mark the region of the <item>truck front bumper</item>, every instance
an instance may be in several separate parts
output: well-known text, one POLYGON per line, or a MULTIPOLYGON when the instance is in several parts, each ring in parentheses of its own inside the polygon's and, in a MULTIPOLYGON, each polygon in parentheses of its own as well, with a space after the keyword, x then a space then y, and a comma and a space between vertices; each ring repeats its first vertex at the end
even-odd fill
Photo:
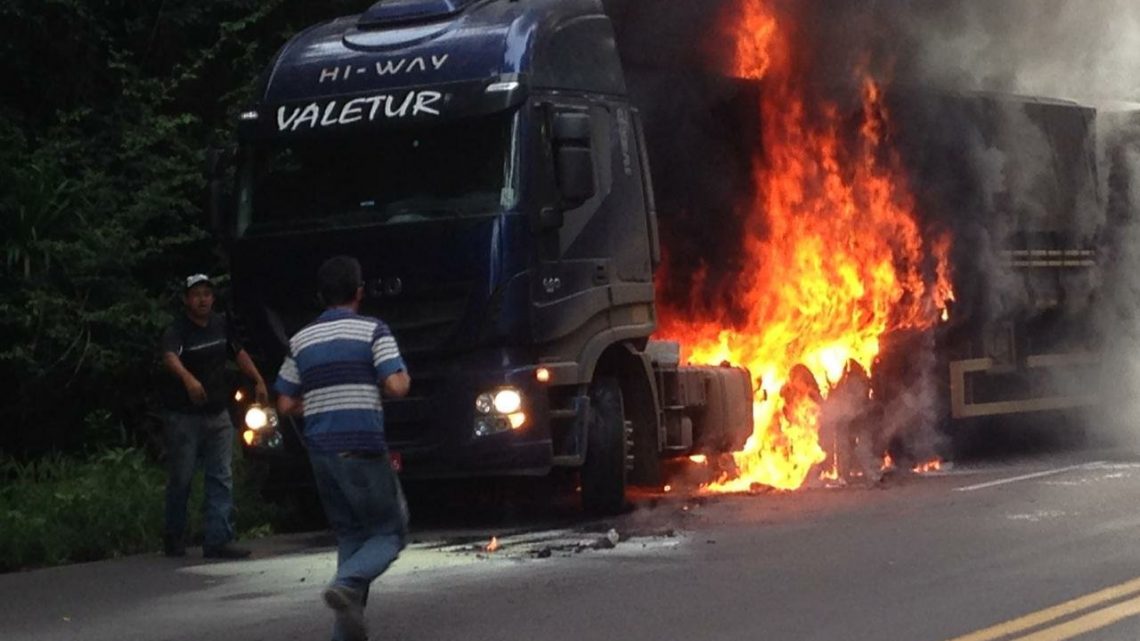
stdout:
POLYGON ((402 475, 408 478, 456 478, 482 476, 513 476, 546 475, 552 467, 553 449, 549 416, 549 395, 547 387, 536 380, 535 368, 462 372, 413 380, 412 392, 404 399, 385 401, 385 430, 390 450, 398 455, 402 462, 402 475), (486 411, 487 403, 476 403, 480 396, 493 395, 500 390, 515 390, 521 398, 520 408, 513 412, 486 411), (522 424, 515 427, 508 420, 507 415, 524 416, 522 424), (494 429, 487 429, 487 423, 497 425, 494 429))

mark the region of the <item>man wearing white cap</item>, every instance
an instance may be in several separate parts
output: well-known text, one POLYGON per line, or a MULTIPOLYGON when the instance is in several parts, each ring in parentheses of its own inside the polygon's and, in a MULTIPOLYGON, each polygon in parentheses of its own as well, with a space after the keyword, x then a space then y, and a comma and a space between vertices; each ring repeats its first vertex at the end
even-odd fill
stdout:
POLYGON ((256 401, 263 404, 269 401, 264 380, 222 316, 213 312, 214 296, 212 281, 206 274, 194 274, 184 280, 183 311, 166 330, 161 341, 162 362, 169 375, 162 383, 162 394, 167 413, 165 430, 168 477, 166 500, 164 550, 167 556, 184 556, 187 503, 197 462, 201 460, 205 478, 203 555, 208 558, 245 558, 250 551, 232 545, 234 536, 231 520, 233 505, 231 468, 233 429, 227 410, 229 394, 225 370, 227 358, 233 358, 243 373, 256 384, 256 401))

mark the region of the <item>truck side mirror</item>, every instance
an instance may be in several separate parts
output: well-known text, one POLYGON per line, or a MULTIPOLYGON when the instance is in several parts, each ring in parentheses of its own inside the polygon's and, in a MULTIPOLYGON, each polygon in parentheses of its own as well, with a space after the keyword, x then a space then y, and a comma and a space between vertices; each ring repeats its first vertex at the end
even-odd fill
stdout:
POLYGON ((591 150, 587 148, 573 147, 561 147, 556 154, 557 178, 562 199, 568 206, 573 207, 580 205, 595 195, 594 172, 591 150))
POLYGON ((236 154, 236 150, 232 147, 210 147, 206 153, 206 162, 207 194, 204 212, 204 223, 210 231, 216 234, 222 234, 227 227, 228 217, 227 207, 228 195, 225 185, 227 176, 234 165, 236 154))
POLYGON ((552 128, 556 177, 563 202, 567 207, 577 207, 596 194, 594 171, 590 139, 591 135, 591 124, 589 114, 581 111, 563 111, 554 114, 552 128))

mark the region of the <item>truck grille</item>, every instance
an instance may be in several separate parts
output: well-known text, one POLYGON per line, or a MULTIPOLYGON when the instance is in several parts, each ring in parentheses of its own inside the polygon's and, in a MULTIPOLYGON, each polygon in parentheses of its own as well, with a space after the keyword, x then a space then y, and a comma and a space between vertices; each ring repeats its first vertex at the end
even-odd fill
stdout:
POLYGON ((380 318, 388 324, 396 338, 402 353, 406 355, 413 355, 440 350, 454 335, 468 307, 471 286, 467 283, 457 283, 419 287, 410 283, 404 291, 395 297, 368 298, 362 307, 362 313, 380 318))
POLYGON ((386 440, 391 444, 403 445, 433 441, 437 415, 440 409, 440 399, 436 397, 439 390, 438 381, 434 379, 417 377, 413 373, 412 386, 407 398, 386 400, 384 404, 384 416, 386 440))

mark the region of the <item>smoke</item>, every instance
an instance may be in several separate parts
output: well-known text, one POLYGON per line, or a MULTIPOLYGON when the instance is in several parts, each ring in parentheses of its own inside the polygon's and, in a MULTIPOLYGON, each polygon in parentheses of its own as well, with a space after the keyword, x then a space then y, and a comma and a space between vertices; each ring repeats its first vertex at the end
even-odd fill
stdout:
POLYGON ((993 91, 1072 99, 1087 103, 1127 100, 1140 102, 1140 5, 1132 0, 1098 0, 1094 2, 1074 2, 1070 0, 1002 0, 998 2, 926 0, 908 3, 889 3, 904 7, 898 15, 898 28, 916 43, 911 74, 929 84, 961 90, 993 91))
MULTIPOLYGON (((954 277, 958 303, 939 350, 973 357, 990 356, 1003 366, 1023 367, 1029 354, 1092 352, 1100 357, 1096 365, 1048 371, 1034 383, 1033 394, 1069 397, 1099 394, 1101 411, 1085 423, 1091 432, 1138 441, 1140 434, 1125 418, 1140 412, 1135 390, 1140 388, 1140 104, 1140 4, 1132 0, 1077 2, 1062 0, 1004 0, 997 2, 920 0, 778 4, 800 26, 802 39, 816 52, 805 71, 824 86, 837 87, 860 65, 890 84, 897 145, 910 172, 925 224, 952 229, 954 277), (1059 269, 1023 253, 1056 250, 1089 251, 1092 257, 1069 258, 1075 264, 1059 269)), ((996 387, 1006 383, 999 376, 978 383, 996 387)), ((923 386, 905 387, 904 396, 923 386)), ((842 88, 831 92, 841 102, 842 88)))
POLYGON ((1140 387, 1140 114, 1110 114, 1104 118, 1103 144, 1099 152, 1106 168, 1104 186, 1107 220, 1111 241, 1107 246, 1108 253, 1101 304, 1097 309, 1096 324, 1104 338, 1104 365, 1098 385, 1105 398, 1099 414, 1091 417, 1090 423, 1097 425, 1102 433, 1120 444, 1136 445, 1140 438, 1135 425, 1130 419, 1140 413, 1140 399, 1135 391, 1140 387))
POLYGON ((976 136, 971 126, 954 130, 969 133, 969 148, 964 153, 985 219, 972 221, 962 235, 975 241, 976 267, 959 270, 958 281, 985 305, 974 332, 1005 322, 1020 322, 1025 332, 1046 335, 1052 344, 1036 346, 1036 353, 1087 351, 1100 355, 1095 367, 1052 372, 1050 384, 1057 395, 1100 395, 1097 409, 1086 414, 1085 426, 1092 436, 1105 436, 1135 444, 1139 434, 1126 418, 1140 411, 1135 392, 1140 386, 1140 132, 1140 4, 1130 0, 1071 2, 1063 0, 1004 0, 1000 2, 913 2, 894 17, 910 48, 899 79, 955 92, 991 92, 1074 102, 1086 108, 1083 118, 1076 107, 1048 109, 1044 100, 1008 101, 989 135, 976 136), (1095 250, 1095 266, 1044 271, 1012 269, 999 252, 1024 240, 1026 230, 1051 233, 1057 245, 1095 250))

